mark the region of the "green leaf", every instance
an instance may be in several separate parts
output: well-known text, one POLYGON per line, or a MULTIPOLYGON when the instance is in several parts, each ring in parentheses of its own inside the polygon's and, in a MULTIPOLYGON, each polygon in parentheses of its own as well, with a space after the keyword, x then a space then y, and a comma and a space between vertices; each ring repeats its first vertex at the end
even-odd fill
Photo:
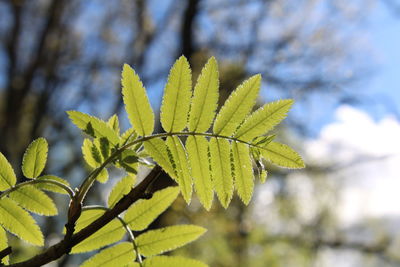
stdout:
POLYGON ((152 134, 154 127, 154 114, 152 109, 144 87, 138 76, 132 68, 128 65, 124 64, 122 75, 122 87, 123 101, 124 101, 129 120, 134 127, 136 131, 140 136, 144 136, 152 134))
POLYGON ((142 234, 135 240, 139 250, 139 253, 147 257, 159 254, 168 251, 173 250, 177 248, 185 245, 199 238, 206 230, 205 228, 193 225, 177 225, 154 230, 148 231, 142 234))
POLYGON ((123 242, 114 246, 107 248, 96 254, 84 262, 80 267, 99 267, 97 266, 108 267, 123 266, 129 264, 135 260, 136 254, 132 243, 123 242))
POLYGON ((232 198, 233 194, 233 182, 231 166, 230 149, 230 144, 227 139, 219 138, 210 138, 210 154, 212 175, 212 179, 216 193, 223 207, 227 208, 232 198))
POLYGON ((33 218, 29 214, 29 213, 20 207, 12 200, 8 198, 0 199, 0 223, 5 229, 14 234, 23 240, 31 244, 39 246, 44 246, 44 241, 42 233, 40 229, 33 218))
POLYGON ((213 198, 213 188, 211 178, 209 161, 208 152, 208 143, 206 138, 201 136, 189 136, 186 142, 186 146, 190 163, 192 170, 192 174, 194 181, 194 186, 198 197, 200 201, 207 211, 211 208, 213 198))
POLYGON ((155 256, 153 257, 147 258, 143 263, 143 267, 179 267, 183 266, 190 267, 207 267, 208 265, 202 262, 193 259, 181 257, 179 256, 155 256))
POLYGON ((119 124, 119 120, 117 115, 115 114, 112 116, 111 116, 107 122, 108 125, 115 131, 118 136, 120 132, 119 124))
POLYGON ((211 57, 203 68, 201 73, 198 79, 195 87, 190 110, 189 117, 189 124, 188 128, 190 132, 204 132, 209 129, 212 122, 213 121, 218 104, 219 88, 219 76, 217 62, 215 58, 211 57))
POLYGON ((76 126, 87 134, 95 138, 99 138, 104 137, 108 139, 113 146, 119 144, 120 139, 116 132, 104 121, 96 117, 77 111, 66 111, 72 121, 76 126))
POLYGON ((293 169, 304 168, 305 165, 300 155, 295 151, 287 145, 272 141, 265 147, 260 150, 264 158, 272 163, 281 167, 289 168, 293 169))
POLYGON ((167 83, 164 92, 163 101, 162 101, 160 118, 163 129, 167 132, 178 132, 182 130, 186 127, 190 104, 192 81, 190 66, 187 60, 183 55, 174 64, 170 71, 167 83))
MULTIPOLYGON (((72 248, 71 253, 81 253, 91 251, 112 244, 121 240, 125 233, 125 230, 122 225, 117 219, 114 219, 111 221, 95 233, 72 248)), ((102 210, 84 210, 81 216, 76 223, 75 232, 78 232, 85 227, 101 216, 105 212, 102 210)))
POLYGON ((16 184, 16 178, 15 173, 11 165, 1 152, 0 153, 0 191, 4 191, 12 187, 16 184))
POLYGON ((252 109, 255 104, 259 91, 261 83, 261 75, 257 75, 253 76, 244 82, 234 91, 231 94, 222 107, 217 116, 213 128, 213 133, 224 136, 230 136, 234 133, 236 129, 252 109))
MULTIPOLYGON (((39 184, 35 184, 35 187, 39 189, 53 192, 63 194, 69 195, 68 194, 65 190, 58 186, 53 184, 47 183, 37 183, 39 184)), ((52 175, 43 175, 45 176, 38 177, 37 180, 51 180, 56 181, 63 184, 67 186, 70 186, 70 184, 65 180, 59 177, 52 175)))
MULTIPOLYGON (((8 241, 6 233, 4 229, 0 226, 0 252, 8 247, 8 241)), ((8 265, 6 264, 9 264, 9 256, 5 256, 0 262, 0 266, 2 264, 8 265)))
POLYGON ((136 180, 136 176, 134 175, 128 175, 126 176, 116 183, 109 195, 108 200, 108 204, 109 208, 112 208, 123 196, 129 192, 134 185, 134 184, 136 180))
POLYGON ((265 183, 266 180, 268 176, 268 174, 267 170, 263 169, 262 171, 261 169, 260 177, 260 181, 261 183, 265 183))
POLYGON ((144 199, 140 200, 131 206, 127 211, 124 217, 125 222, 129 225, 132 230, 136 231, 140 231, 145 229, 163 212, 170 206, 179 194, 179 189, 176 187, 168 187, 168 188, 158 191, 153 195, 151 199, 145 200, 144 199))
POLYGON ((192 190, 192 180, 186 152, 183 145, 180 140, 177 136, 167 137, 166 142, 167 146, 171 152, 174 162, 176 166, 177 180, 183 196, 186 202, 189 204, 191 200, 192 190))
POLYGON ((22 171, 25 177, 30 178, 35 178, 39 176, 43 170, 45 166, 47 160, 48 146, 47 141, 43 138, 38 138, 31 143, 26 150, 23 157, 22 164, 22 171))
POLYGON ((134 140, 137 136, 136 132, 135 132, 134 128, 130 128, 127 130, 122 134, 120 144, 123 145, 124 145, 132 140, 134 140))
POLYGON ((176 176, 175 171, 170 161, 168 153, 166 144, 165 143, 162 139, 158 138, 153 138, 144 142, 144 147, 146 151, 153 159, 160 166, 169 174, 171 178, 176 179, 176 176))
POLYGON ((32 185, 28 185, 18 188, 17 190, 13 191, 9 194, 9 197, 16 202, 22 207, 29 211, 36 213, 40 215, 50 216, 57 215, 58 213, 57 209, 54 203, 50 197, 49 197, 43 192, 32 185))
POLYGON ((98 182, 103 183, 103 184, 107 182, 109 178, 109 176, 108 172, 106 168, 103 168, 100 172, 96 179, 98 182))
POLYGON ((128 149, 126 149, 121 153, 119 162, 120 166, 124 168, 127 172, 133 174, 137 174, 137 171, 139 164, 138 162, 139 158, 136 152, 132 150, 128 149))
POLYGON ((91 140, 87 138, 84 139, 81 149, 82 149, 82 151, 83 157, 85 161, 90 167, 95 168, 100 166, 101 164, 102 159, 100 153, 100 151, 96 148, 91 140))
POLYGON ((293 100, 289 99, 281 100, 266 104, 251 114, 238 129, 234 136, 240 140, 249 141, 258 136, 265 134, 271 130, 285 118, 293 103, 293 100))
POLYGON ((252 164, 250 156, 250 153, 248 145, 241 143, 236 142, 232 142, 232 150, 234 166, 235 186, 237 190, 239 196, 243 202, 243 203, 247 205, 251 199, 253 191, 254 183, 254 177, 252 168, 252 164))

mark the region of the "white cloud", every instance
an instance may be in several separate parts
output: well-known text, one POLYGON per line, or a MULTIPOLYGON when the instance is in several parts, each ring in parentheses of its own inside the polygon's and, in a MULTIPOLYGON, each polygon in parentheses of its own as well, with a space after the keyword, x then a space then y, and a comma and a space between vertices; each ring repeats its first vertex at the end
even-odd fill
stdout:
POLYGON ((317 139, 306 142, 305 158, 318 163, 329 162, 342 167, 337 169, 331 174, 333 179, 340 179, 345 183, 340 192, 339 215, 343 223, 352 223, 364 217, 377 217, 394 215, 400 216, 400 122, 389 116, 376 123, 367 113, 349 106, 340 106, 336 112, 336 121, 324 127, 317 139))

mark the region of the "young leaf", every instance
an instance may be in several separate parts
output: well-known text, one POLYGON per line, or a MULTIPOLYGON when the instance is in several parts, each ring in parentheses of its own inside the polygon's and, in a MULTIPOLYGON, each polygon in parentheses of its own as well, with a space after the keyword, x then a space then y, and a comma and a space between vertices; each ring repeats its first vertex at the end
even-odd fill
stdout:
MULTIPOLYGON (((53 192, 57 193, 64 194, 68 195, 68 193, 63 189, 56 185, 48 183, 37 183, 39 184, 35 184, 35 187, 39 189, 53 192)), ((70 186, 68 182, 68 181, 65 180, 59 177, 52 175, 43 175, 45 176, 38 177, 37 180, 53 180, 61 183, 67 186, 70 186)))
POLYGON ((108 125, 115 131, 118 136, 120 132, 119 124, 119 120, 117 115, 115 114, 112 116, 111 116, 107 122, 108 125))
POLYGON ((40 229, 33 218, 29 214, 29 213, 20 207, 12 200, 8 198, 0 199, 0 225, 10 232, 14 234, 23 240, 31 244, 39 246, 44 246, 44 241, 42 233, 40 229))
POLYGON ((122 134, 120 144, 121 146, 124 145, 130 141, 136 138, 137 136, 136 132, 135 132, 134 128, 130 128, 127 130, 122 134))
POLYGON ((204 132, 209 129, 212 122, 213 121, 218 104, 218 98, 219 94, 218 90, 219 86, 219 76, 217 62, 215 58, 211 57, 203 68, 201 73, 198 79, 195 87, 190 110, 189 117, 189 123, 188 128, 190 132, 204 132))
POLYGON ((104 168, 100 171, 99 175, 98 175, 96 180, 101 183, 103 183, 103 184, 107 182, 109 178, 108 172, 106 168, 104 168))
POLYGON ((192 190, 192 180, 186 152, 183 145, 180 140, 176 135, 171 137, 167 137, 166 143, 171 153, 176 166, 177 180, 178 183, 185 201, 189 204, 191 200, 192 190))
POLYGON ((207 267, 208 265, 202 262, 193 259, 181 257, 179 256, 155 256, 153 257, 147 258, 143 263, 143 267, 178 267, 182 266, 193 267, 207 267))
MULTIPOLYGON (((0 226, 0 252, 8 247, 8 242, 6 233, 4 229, 0 226)), ((0 261, 0 265, 2 264, 7 265, 9 262, 9 257, 7 256, 0 261)))
POLYGON ((151 223, 163 212, 171 205, 178 195, 179 191, 178 187, 168 187, 168 188, 158 191, 153 195, 151 199, 145 200, 141 200, 137 202, 128 209, 124 217, 125 222, 129 225, 132 230, 136 231, 140 231, 146 229, 150 223, 151 223))
POLYGON ((189 110, 191 94, 192 80, 190 67, 187 59, 182 55, 175 63, 171 69, 165 89, 161 108, 161 113, 160 118, 163 129, 167 132, 178 132, 184 129, 187 123, 187 115, 189 110))
POLYGON ((286 117, 287 113, 292 105, 294 100, 288 99, 285 100, 281 100, 266 104, 251 114, 238 129, 234 136, 239 139, 246 141, 250 141, 254 138, 258 136, 262 135, 270 131, 286 117))
POLYGON ((253 174, 251 158, 250 157, 250 153, 248 145, 242 143, 234 142, 232 144, 232 150, 234 166, 235 182, 235 186, 237 190, 239 197, 242 199, 243 203, 247 205, 251 199, 253 191, 254 183, 254 178, 253 174))
POLYGON ((244 82, 234 91, 231 94, 222 107, 217 116, 213 128, 213 133, 224 136, 231 136, 240 124, 252 109, 255 104, 259 91, 261 83, 261 75, 258 74, 253 76, 244 82))
POLYGON ((108 204, 109 208, 111 208, 126 194, 130 191, 134 184, 136 180, 136 176, 134 175, 127 175, 119 181, 116 184, 113 188, 109 195, 108 200, 108 204))
POLYGON ((104 137, 108 139, 113 146, 119 144, 120 139, 116 132, 104 121, 100 119, 81 112, 75 111, 66 111, 71 120, 76 126, 87 134, 95 138, 99 138, 104 137))
POLYGON ((0 191, 3 191, 8 189, 12 187, 16 184, 16 178, 15 173, 11 165, 1 152, 0 153, 0 191))
POLYGON ((144 142, 144 146, 146 151, 153 159, 159 165, 168 173, 171 178, 176 179, 176 176, 174 168, 170 161, 168 153, 166 144, 165 143, 162 139, 158 138, 154 138, 144 142))
POLYGON ((50 197, 49 197, 43 192, 32 185, 28 185, 19 188, 9 194, 9 197, 16 202, 22 207, 29 211, 36 213, 40 215, 50 216, 57 215, 58 213, 57 209, 54 203, 50 197))
POLYGON ((211 166, 212 174, 212 179, 216 193, 223 207, 227 208, 232 198, 233 194, 233 182, 231 166, 230 151, 230 145, 228 139, 216 138, 211 138, 209 147, 210 151, 211 166))
POLYGON ((208 143, 205 137, 199 136, 189 136, 186 142, 186 146, 189 158, 190 164, 192 168, 192 174, 194 181, 194 186, 197 193, 198 198, 207 211, 211 208, 213 198, 213 188, 211 178, 209 162, 208 151, 208 143))
POLYGON ((177 225, 154 230, 148 231, 142 234, 136 239, 136 243, 141 254, 147 257, 160 254, 167 251, 173 250, 177 248, 185 245, 199 238, 206 230, 205 228, 193 225, 177 225))
POLYGON ((90 167, 95 168, 100 166, 101 164, 102 159, 101 158, 100 151, 95 147, 93 143, 90 139, 86 138, 84 140, 81 148, 82 150, 83 157, 85 161, 90 167))
POLYGON ((282 167, 294 169, 300 168, 304 168, 305 164, 299 154, 287 145, 276 142, 271 142, 265 147, 260 150, 264 158, 272 163, 282 167))
MULTIPOLYGON (((81 253, 90 251, 112 244, 121 240, 125 233, 125 230, 122 225, 117 219, 114 219, 111 221, 95 233, 72 248, 71 253, 81 253)), ((76 233, 82 229, 91 223, 96 219, 101 216, 104 212, 103 210, 84 210, 81 216, 78 220, 76 224, 76 233)))
POLYGON ((261 183, 265 183, 266 180, 268 176, 268 171, 264 169, 262 169, 260 175, 260 181, 261 183))
POLYGON ((84 262, 80 267, 99 267, 97 266, 106 267, 124 266, 129 264, 135 260, 136 254, 132 243, 123 242, 114 246, 107 248, 96 254, 84 262))
POLYGON ((48 146, 47 141, 43 138, 38 138, 31 143, 26 150, 23 157, 22 164, 22 171, 25 177, 30 178, 36 178, 40 175, 44 168, 47 160, 48 146))
POLYGON ((132 68, 128 65, 124 64, 122 75, 122 87, 123 101, 124 101, 129 120, 137 132, 140 136, 144 136, 152 134, 154 127, 154 114, 147 96, 146 91, 143 85, 138 76, 132 68))

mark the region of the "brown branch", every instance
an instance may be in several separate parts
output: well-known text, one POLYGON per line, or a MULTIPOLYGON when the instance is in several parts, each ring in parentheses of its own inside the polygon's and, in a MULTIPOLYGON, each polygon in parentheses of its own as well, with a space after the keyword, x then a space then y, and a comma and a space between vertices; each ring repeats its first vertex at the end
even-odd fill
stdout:
POLYGON ((1 264, 1 260, 5 257, 11 254, 12 253, 12 249, 9 245, 8 247, 0 251, 0 266, 1 264))
POLYGON ((10 265, 14 267, 24 267, 41 266, 50 262, 58 259, 62 256, 69 253, 70 249, 90 236, 100 229, 124 211, 129 208, 129 206, 138 200, 144 198, 148 198, 148 194, 147 190, 159 176, 161 172, 161 168, 157 165, 146 177, 142 182, 135 187, 126 195, 111 209, 105 212, 103 215, 79 232, 73 235, 69 238, 65 238, 58 243, 50 247, 42 253, 37 255, 32 258, 22 262, 10 265))

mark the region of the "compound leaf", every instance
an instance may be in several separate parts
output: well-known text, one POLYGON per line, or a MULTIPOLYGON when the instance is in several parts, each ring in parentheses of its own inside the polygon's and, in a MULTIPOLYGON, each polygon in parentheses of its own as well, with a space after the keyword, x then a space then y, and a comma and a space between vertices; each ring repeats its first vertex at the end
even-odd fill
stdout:
POLYGON ((14 201, 8 198, 0 199, 0 225, 10 232, 14 234, 23 240, 31 244, 39 246, 43 246, 44 244, 43 234, 33 218, 29 214, 29 213, 16 204, 14 201))
POLYGON ((28 185, 19 188, 9 194, 9 197, 16 202, 22 207, 29 211, 36 213, 40 215, 50 216, 57 215, 58 213, 57 209, 52 199, 43 192, 32 185, 28 185))
POLYGON ((189 123, 188 128, 190 132, 204 132, 208 130, 214 118, 216 109, 217 109, 219 92, 218 93, 219 83, 219 76, 217 62, 215 58, 211 57, 206 64, 202 70, 200 75, 197 81, 194 91, 189 116, 189 123))
POLYGON ((167 227, 154 230, 148 231, 142 234, 135 240, 139 250, 139 253, 147 257, 160 254, 161 253, 172 250, 185 245, 199 238, 203 234, 205 233, 206 229, 195 225, 177 225, 173 226, 167 227))
POLYGON ((197 267, 207 267, 208 265, 202 262, 192 259, 179 256, 155 256, 153 257, 147 258, 143 263, 143 267, 161 267, 159 266, 168 267, 176 267, 180 266, 197 267))
POLYGON ((153 138, 144 142, 144 146, 146 151, 153 159, 159 165, 169 174, 171 178, 176 179, 176 175, 175 170, 170 160, 169 151, 168 153, 167 147, 165 143, 162 139, 158 138, 153 138))
POLYGON ((260 148, 261 153, 264 158, 272 163, 281 167, 289 168, 293 169, 302 168, 306 167, 300 155, 295 151, 287 145, 272 141, 268 145, 261 149, 260 148))
POLYGON ((96 117, 77 111, 67 111, 68 116, 71 120, 76 126, 87 134, 95 138, 99 138, 103 137, 107 138, 112 145, 115 146, 119 143, 120 139, 117 133, 104 121, 96 117))
POLYGON ((252 168, 252 164, 250 156, 249 146, 246 144, 236 142, 232 142, 232 151, 234 166, 234 170, 235 186, 237 190, 239 196, 244 204, 248 204, 252 196, 254 184, 254 177, 252 168))
POLYGON ((206 138, 201 136, 189 136, 186 142, 186 146, 188 154, 194 182, 194 186, 198 197, 200 201, 207 211, 211 208, 213 198, 213 188, 211 178, 209 161, 208 152, 208 143, 206 138))
POLYGON ((26 150, 23 157, 22 164, 22 171, 25 177, 30 178, 35 178, 39 176, 43 170, 47 161, 48 145, 47 141, 43 138, 38 138, 31 143, 26 150))
POLYGON ((224 136, 230 136, 234 133, 236 129, 252 109, 255 104, 259 91, 261 83, 261 75, 258 74, 253 76, 247 80, 242 83, 235 91, 233 91, 222 107, 217 116, 213 128, 213 133, 224 136))
POLYGON ((187 115, 189 111, 191 94, 192 80, 190 67, 187 59, 182 55, 174 64, 170 71, 167 83, 164 92, 163 101, 162 101, 160 118, 163 129, 167 132, 178 132, 184 129, 187 123, 187 115))
MULTIPOLYGON (((34 185, 36 186, 35 187, 39 189, 53 192, 57 193, 64 194, 68 195, 68 193, 62 188, 54 184, 48 183, 39 183, 34 185)), ((37 180, 51 180, 56 181, 63 184, 70 187, 69 182, 57 176, 51 175, 43 175, 45 176, 38 177, 37 180)))
MULTIPOLYGON (((121 240, 125 233, 125 230, 122 225, 121 222, 116 219, 114 219, 108 223, 95 233, 72 248, 71 253, 81 253, 90 251, 95 250, 108 245, 112 244, 121 240)), ((101 216, 105 212, 102 210, 83 210, 81 217, 77 220, 75 229, 76 233, 94 221, 101 216)))
POLYGON ((132 243, 126 242, 122 242, 116 245, 105 249, 96 254, 84 262, 80 267, 97 267, 99 266, 106 267, 123 266, 129 264, 135 260, 136 254, 132 243))
POLYGON ((281 100, 266 104, 248 116, 242 125, 238 129, 234 136, 236 138, 246 141, 250 141, 254 138, 258 136, 262 135, 270 131, 286 117, 287 113, 292 105, 294 100, 288 99, 284 100, 281 100))
POLYGON ((0 191, 3 191, 8 189, 12 187, 16 184, 16 176, 14 171, 11 165, 1 152, 0 153, 0 191))
POLYGON ((128 65, 124 63, 122 74, 122 87, 123 100, 125 104, 126 111, 129 119, 136 131, 140 136, 144 136, 152 134, 154 127, 154 114, 152 109, 144 87, 138 76, 132 68, 128 65))
POLYGON ((219 138, 210 138, 210 156, 212 175, 212 179, 214 187, 220 202, 224 208, 227 208, 232 198, 233 194, 233 182, 231 166, 230 149, 230 144, 227 139, 219 138))
POLYGON ((136 180, 136 176, 134 175, 127 175, 116 183, 109 195, 108 200, 108 204, 109 208, 112 208, 123 196, 129 192, 134 185, 134 184, 136 180))
POLYGON ((179 187, 168 187, 168 188, 158 191, 151 198, 147 200, 143 199, 137 202, 130 207, 127 211, 124 217, 125 222, 129 225, 132 230, 136 231, 140 231, 146 229, 150 223, 151 223, 163 212, 170 206, 179 194, 179 187))
POLYGON ((172 155, 173 161, 175 164, 175 168, 177 176, 177 181, 181 190, 183 196, 186 202, 190 204, 192 192, 192 180, 186 152, 183 145, 180 140, 176 135, 171 137, 167 137, 166 143, 168 148, 172 155))

